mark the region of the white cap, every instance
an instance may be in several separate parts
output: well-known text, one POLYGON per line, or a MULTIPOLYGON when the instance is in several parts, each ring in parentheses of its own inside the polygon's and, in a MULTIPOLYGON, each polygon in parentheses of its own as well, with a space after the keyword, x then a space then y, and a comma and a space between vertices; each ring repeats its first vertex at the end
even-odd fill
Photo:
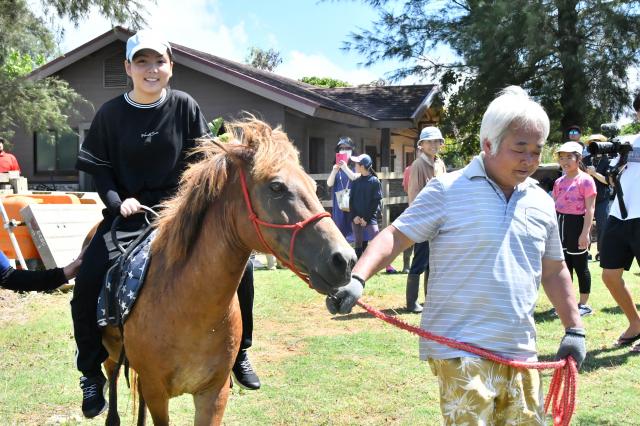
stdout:
POLYGON ((429 126, 422 129, 418 142, 418 145, 421 141, 426 140, 440 140, 444 142, 444 139, 440 131, 437 127, 431 126, 429 126))
POLYGON ((579 143, 575 142, 565 142, 565 143, 560 146, 560 147, 556 149, 556 153, 564 152, 567 153, 575 153, 581 156, 583 152, 583 148, 579 143))
POLYGON ((126 49, 126 59, 131 62, 135 54, 139 51, 145 49, 150 49, 163 55, 166 52, 171 53, 171 48, 169 43, 160 35, 150 30, 141 30, 127 40, 126 49))

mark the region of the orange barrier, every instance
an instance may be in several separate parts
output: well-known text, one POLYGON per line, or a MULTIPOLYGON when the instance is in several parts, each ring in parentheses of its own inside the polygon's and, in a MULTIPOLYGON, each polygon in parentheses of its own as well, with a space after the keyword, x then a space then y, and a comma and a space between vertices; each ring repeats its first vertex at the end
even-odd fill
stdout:
MULTIPOLYGON (((31 204, 39 204, 38 200, 33 198, 17 195, 10 195, 1 199, 4 205, 9 220, 15 220, 19 222, 23 221, 22 217, 19 212, 24 207, 31 204)), ((20 248, 22 254, 25 259, 39 259, 40 257, 36 247, 33 242, 27 226, 25 225, 20 225, 13 228, 13 232, 20 248)), ((11 241, 8 232, 3 226, 0 230, 0 248, 9 259, 16 259, 17 255, 11 241)))
MULTIPOLYGON (((9 194, 1 198, 8 216, 9 220, 13 219, 19 222, 24 220, 20 213, 21 209, 30 204, 84 204, 79 197, 73 194, 56 193, 54 194, 9 194)), ((34 244, 26 224, 22 224, 13 228, 13 232, 17 240, 24 259, 40 259, 40 256, 34 244)), ((3 226, 0 230, 0 248, 8 258, 16 260, 17 256, 6 229, 3 226)), ((91 200, 95 204, 95 200, 91 200)))

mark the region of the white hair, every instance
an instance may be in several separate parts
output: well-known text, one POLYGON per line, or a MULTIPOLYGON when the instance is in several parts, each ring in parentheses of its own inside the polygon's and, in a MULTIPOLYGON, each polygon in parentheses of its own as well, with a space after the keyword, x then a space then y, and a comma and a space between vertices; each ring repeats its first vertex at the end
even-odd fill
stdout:
POLYGON ((480 143, 481 151, 484 140, 489 140, 491 144, 491 154, 495 155, 501 144, 505 134, 509 129, 512 124, 516 124, 518 127, 538 132, 541 136, 542 141, 546 140, 549 134, 550 126, 549 118, 543 108, 539 104, 529 97, 527 93, 519 86, 509 86, 502 90, 497 98, 492 101, 485 112, 482 121, 480 131, 480 143))

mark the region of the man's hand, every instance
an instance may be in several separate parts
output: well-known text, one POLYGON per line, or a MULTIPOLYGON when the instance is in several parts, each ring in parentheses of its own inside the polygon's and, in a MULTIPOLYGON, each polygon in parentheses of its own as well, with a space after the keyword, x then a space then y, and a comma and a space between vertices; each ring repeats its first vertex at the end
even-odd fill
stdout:
POLYGON ((566 329, 566 333, 561 342, 557 354, 557 359, 563 359, 569 356, 573 357, 577 364, 579 370, 586 356, 586 346, 585 342, 586 336, 585 329, 575 327, 566 329))
POLYGON ((350 313, 353 307, 362 295, 364 287, 363 282, 359 279, 352 277, 350 283, 344 286, 339 288, 335 294, 327 296, 326 303, 327 308, 331 314, 337 314, 335 313, 346 314, 350 313))

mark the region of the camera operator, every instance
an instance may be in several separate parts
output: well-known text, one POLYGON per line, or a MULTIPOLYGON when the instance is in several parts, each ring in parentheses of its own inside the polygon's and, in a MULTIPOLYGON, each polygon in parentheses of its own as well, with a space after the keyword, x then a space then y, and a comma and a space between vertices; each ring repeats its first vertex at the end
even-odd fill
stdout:
MULTIPOLYGON (((632 145, 633 149, 629 152, 628 147, 618 145, 617 149, 622 159, 626 158, 626 166, 623 161, 619 163, 620 169, 618 179, 616 199, 612 205, 601 247, 600 265, 603 269, 602 278, 609 291, 626 316, 629 322, 629 327, 620 335, 615 346, 628 346, 633 345, 635 341, 640 339, 640 317, 629 290, 626 286, 623 277, 623 270, 629 270, 635 256, 640 264, 640 188, 637 184, 640 180, 640 135, 636 135, 632 145)), ((633 100, 633 106, 640 121, 640 91, 633 100)), ((632 352, 640 352, 640 343, 631 349, 632 352)))
MULTIPOLYGON (((610 199, 611 195, 610 184, 608 177, 608 172, 610 165, 608 154, 598 153, 586 155, 583 159, 583 163, 586 167, 586 171, 593 179, 596 185, 597 193, 595 203, 595 218, 597 234, 597 252, 595 260, 599 262, 602 241, 610 208, 610 199)), ((607 141, 607 137, 601 134, 592 134, 586 141, 587 147, 593 142, 603 142, 607 141)))

